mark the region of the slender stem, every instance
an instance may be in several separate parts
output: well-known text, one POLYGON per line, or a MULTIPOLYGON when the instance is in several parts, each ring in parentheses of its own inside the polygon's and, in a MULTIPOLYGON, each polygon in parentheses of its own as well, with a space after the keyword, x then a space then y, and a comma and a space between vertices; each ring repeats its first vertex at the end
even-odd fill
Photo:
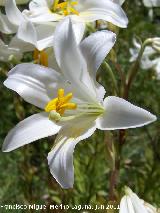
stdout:
POLYGON ((107 62, 104 62, 103 65, 104 69, 108 72, 112 80, 113 85, 114 87, 114 91, 117 96, 119 92, 118 93, 119 89, 118 91, 117 81, 111 68, 107 62))
POLYGON ((111 172, 110 181, 109 196, 109 200, 112 201, 117 201, 118 198, 117 197, 116 189, 118 184, 119 174, 120 167, 121 161, 121 157, 122 147, 125 143, 125 130, 119 130, 119 134, 118 143, 116 143, 116 155, 115 164, 113 170, 111 172))
POLYGON ((142 45, 137 58, 133 65, 134 66, 131 66, 130 70, 129 70, 127 78, 126 83, 124 90, 124 95, 122 96, 126 99, 128 99, 129 91, 134 80, 139 70, 139 66, 140 66, 141 59, 143 55, 145 48, 147 45, 152 43, 152 39, 147 39, 147 41, 146 39, 142 45))

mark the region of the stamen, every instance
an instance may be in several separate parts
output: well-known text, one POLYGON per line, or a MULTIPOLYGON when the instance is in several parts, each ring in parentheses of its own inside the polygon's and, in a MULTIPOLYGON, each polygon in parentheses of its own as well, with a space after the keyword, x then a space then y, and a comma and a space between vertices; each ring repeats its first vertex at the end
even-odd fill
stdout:
POLYGON ((64 9, 66 6, 67 8, 68 2, 64 2, 62 3, 57 4, 56 9, 60 9, 58 8, 64 9))
POLYGON ((64 89, 62 89, 60 88, 57 93, 57 98, 56 98, 52 100, 46 105, 45 110, 47 112, 55 111, 61 115, 63 115, 66 109, 67 110, 75 110, 77 108, 77 104, 73 103, 71 103, 69 102, 72 97, 73 97, 72 93, 68 93, 65 97, 64 94, 64 89))
POLYGON ((54 12, 57 8, 59 1, 60 0, 54 0, 54 1, 52 8, 54 12))
POLYGON ((64 89, 59 89, 58 92, 58 99, 60 99, 64 97, 64 89))
POLYGON ((74 103, 68 103, 61 105, 61 107, 59 108, 64 109, 62 108, 67 109, 76 109, 77 107, 78 106, 74 103))
POLYGON ((79 2, 75 1, 70 3, 72 4, 70 5, 74 6, 78 4, 78 3, 79 2))
POLYGON ((68 0, 64 1, 66 2, 59 3, 59 0, 55 0, 53 6, 52 5, 51 11, 56 12, 56 11, 60 13, 61 13, 65 14, 63 15, 66 16, 72 13, 78 15, 79 15, 79 12, 73 7, 76 6, 78 3, 78 1, 75 1, 71 2, 68 0))
POLYGON ((79 12, 73 8, 71 6, 69 9, 71 13, 78 15, 79 15, 79 12))
POLYGON ((45 51, 41 51, 40 54, 40 64, 44 66, 48 67, 48 55, 45 51))
POLYGON ((35 62, 35 63, 48 67, 48 55, 44 50, 42 51, 37 50, 39 49, 35 49, 33 54, 33 58, 35 62))

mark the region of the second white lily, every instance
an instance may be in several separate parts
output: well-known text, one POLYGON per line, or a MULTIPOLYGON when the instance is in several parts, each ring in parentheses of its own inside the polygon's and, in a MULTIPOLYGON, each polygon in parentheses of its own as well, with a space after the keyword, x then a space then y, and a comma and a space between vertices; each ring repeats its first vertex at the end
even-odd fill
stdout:
POLYGON ((42 138, 50 136, 58 133, 54 146, 48 156, 48 163, 52 174, 59 184, 64 188, 69 188, 73 187, 74 179, 73 156, 73 152, 76 144, 81 141, 89 137, 95 132, 96 128, 103 130, 125 129, 139 127, 150 123, 156 120, 156 116, 141 108, 137 107, 126 101, 117 97, 108 97, 104 99, 105 90, 96 80, 96 72, 105 57, 114 45, 116 37, 114 33, 107 31, 103 31, 95 33, 90 36, 77 45, 72 24, 69 18, 65 18, 57 27, 55 33, 54 51, 58 66, 58 71, 34 64, 22 64, 17 66, 10 71, 7 79, 4 83, 5 86, 15 91, 28 102, 46 111, 31 116, 20 123, 10 131, 5 140, 3 146, 3 151, 8 152, 42 138))

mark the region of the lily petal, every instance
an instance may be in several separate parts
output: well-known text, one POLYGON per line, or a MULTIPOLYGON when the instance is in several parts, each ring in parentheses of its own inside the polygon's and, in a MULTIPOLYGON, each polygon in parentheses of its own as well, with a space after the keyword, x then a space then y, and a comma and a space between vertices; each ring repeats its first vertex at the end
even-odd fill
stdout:
POLYGON ((3 152, 9 152, 22 146, 28 144, 37 140, 43 138, 54 135, 59 131, 61 127, 49 120, 48 115, 47 113, 39 113, 29 117, 22 121, 8 133, 7 137, 6 137, 2 148, 3 152))
POLYGON ((104 130, 108 130, 123 129, 140 127, 146 125, 155 121, 156 120, 156 116, 155 116, 149 112, 141 108, 136 106, 121 98, 120 98, 112 96, 105 98, 104 103, 104 105, 105 111, 103 115, 97 119, 97 128, 104 130))
POLYGON ((87 65, 76 42, 72 24, 71 19, 67 17, 59 24, 57 25, 54 36, 54 46, 55 56, 58 64, 61 69, 62 72, 66 79, 71 82, 71 83, 74 87, 77 93, 79 93, 84 100, 86 101, 90 100, 95 101, 96 96, 95 89, 88 72, 87 69, 87 65))
MULTIPOLYGON (((16 0, 16 4, 23 5, 21 4, 26 4, 31 0, 16 0)), ((6 0, 0 0, 0 6, 5 6, 5 4, 6 0)))
POLYGON ((96 129, 95 124, 92 123, 85 125, 84 122, 80 122, 78 121, 77 123, 71 124, 64 127, 61 130, 55 142, 56 143, 51 152, 49 153, 48 158, 48 162, 50 169, 50 171, 53 176, 56 180, 61 186, 63 188, 73 188, 74 178, 73 155, 74 149, 77 143, 89 137, 93 134, 96 129))
POLYGON ((129 197, 128 196, 124 196, 121 200, 120 205, 120 209, 119 213, 135 213, 132 203, 129 197))
POLYGON ((110 51, 115 43, 116 39, 116 34, 111 32, 112 31, 100 31, 102 32, 98 32, 94 33, 85 39, 81 42, 80 47, 84 57, 85 57, 88 67, 89 72, 90 70, 90 75, 95 77, 96 79, 96 72, 105 58, 106 56, 110 51))
POLYGON ((11 47, 8 45, 4 44, 2 40, 0 38, 0 61, 7 62, 8 62, 10 56, 14 56, 16 59, 20 60, 22 57, 22 53, 18 47, 17 48, 15 47, 11 47))
POLYGON ((16 33, 17 31, 17 26, 14 25, 10 22, 9 21, 6 15, 5 15, 0 12, 0 30, 2 33, 9 34, 16 33))
POLYGON ((149 212, 143 203, 138 196, 134 193, 132 191, 130 188, 126 187, 126 195, 122 197, 120 204, 120 213, 143 213, 141 212, 145 213, 149 213, 149 212))
POLYGON ((73 29, 75 37, 76 42, 78 45, 81 41, 84 35, 85 27, 85 23, 74 23, 73 21, 73 29))
POLYGON ((95 85, 97 95, 97 99, 100 101, 102 101, 104 97, 105 93, 105 89, 96 81, 96 73, 101 64, 113 46, 116 40, 116 35, 113 33, 109 31, 100 31, 102 32, 98 32, 94 33, 82 41, 80 45, 80 48, 84 57, 86 61, 89 73, 90 76, 95 85))
POLYGON ((89 22, 101 19, 109 22, 113 23, 113 24, 123 28, 127 27, 128 22, 128 18, 126 16, 124 12, 119 4, 115 3, 111 0, 103 0, 99 1, 95 0, 89 0, 83 1, 85 0, 80 0, 78 5, 80 13, 78 14, 80 15, 74 18, 79 18, 85 21, 85 22, 89 22))
POLYGON ((15 0, 6 0, 5 8, 6 14, 10 22, 14 24, 15 25, 19 26, 24 20, 24 18, 20 10, 17 8, 15 0))
POLYGON ((8 77, 4 84, 6 87, 15 91, 22 97, 24 98, 24 100, 34 105, 43 109, 46 105, 51 99, 48 94, 48 88, 51 83, 52 85, 52 93, 57 93, 57 88, 55 87, 59 87, 57 85, 60 80, 60 74, 53 70, 45 67, 33 64, 26 63, 15 66, 10 72, 9 71, 8 77), (56 91, 54 91, 54 87, 55 89, 56 91))
POLYGON ((34 51, 35 47, 33 45, 26 42, 25 42, 17 37, 17 36, 16 34, 13 38, 12 36, 12 39, 9 44, 9 47, 13 48, 17 48, 21 50, 21 52, 25 52, 34 51))
POLYGON ((34 26, 32 22, 28 21, 24 21, 19 28, 18 31, 17 35, 19 39, 21 39, 26 42, 30 43, 36 47, 40 51, 48 47, 50 47, 53 45, 53 41, 54 25, 56 24, 46 25, 42 25, 34 26))

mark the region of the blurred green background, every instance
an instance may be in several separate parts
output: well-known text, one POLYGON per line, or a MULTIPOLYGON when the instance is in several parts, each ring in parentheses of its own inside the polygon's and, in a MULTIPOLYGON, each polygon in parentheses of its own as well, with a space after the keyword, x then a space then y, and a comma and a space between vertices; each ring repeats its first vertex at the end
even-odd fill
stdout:
MULTIPOLYGON (((75 177, 74 189, 68 190, 63 190, 52 177, 49 171, 46 157, 54 142, 54 137, 41 140, 21 148, 10 153, 4 153, 0 152, 0 205, 11 204, 31 204, 31 203, 48 205, 53 204, 66 204, 71 205, 78 204, 106 204, 108 201, 109 181, 110 175, 110 164, 107 146, 107 142, 111 138, 114 143, 118 143, 118 131, 103 132, 97 131, 91 138, 79 143, 76 147, 74 155, 75 177)), ((126 137, 126 141, 121 154, 121 167, 118 182, 118 188, 121 193, 124 185, 128 185, 144 200, 156 206, 160 206, 160 125, 158 121, 150 125, 139 129, 127 130, 126 137)), ((155 8, 153 20, 148 17, 148 9, 143 6, 140 1, 126 1, 123 7, 129 18, 129 24, 127 29, 120 29, 119 32, 115 49, 116 54, 123 73, 126 74, 131 64, 129 62, 129 48, 134 45, 132 43, 133 36, 137 36, 144 40, 149 37, 160 37, 160 8, 155 8)), ((19 121, 35 112, 35 108, 21 99, 14 93, 3 86, 3 81, 5 80, 7 71, 11 68, 11 65, 1 62, 0 77, 0 146, 2 146, 3 141, 9 130, 16 125, 19 121)), ((160 111, 160 81, 156 79, 156 74, 154 70, 139 70, 137 77, 133 84, 130 92, 129 101, 150 111, 158 116, 160 111)), ((103 84, 107 91, 107 95, 113 95, 113 87, 112 82, 108 74, 101 67, 100 72, 99 82, 103 84)), ((116 69, 112 66, 118 82, 120 81, 117 74, 116 69)), ((23 60, 26 61, 31 57, 28 53, 23 60)), ((13 212, 12 211, 0 209, 0 212, 13 212)), ((17 210, 14 212, 25 212, 23 211, 17 210)), ((65 210, 59 211, 57 212, 65 212, 65 210)), ((107 212, 103 210, 99 212, 107 212)), ((73 212, 69 210, 66 212, 73 212)), ((90 30, 86 33, 89 34, 90 30)), ((8 40, 8 37, 4 39, 8 40)))

